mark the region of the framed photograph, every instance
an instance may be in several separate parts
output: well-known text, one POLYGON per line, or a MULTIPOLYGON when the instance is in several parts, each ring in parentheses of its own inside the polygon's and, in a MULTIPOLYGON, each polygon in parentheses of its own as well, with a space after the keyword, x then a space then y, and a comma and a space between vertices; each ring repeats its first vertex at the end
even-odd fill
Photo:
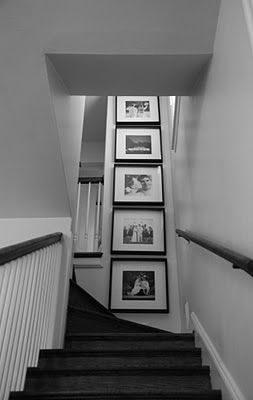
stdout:
POLYGON ((167 262, 165 259, 137 259, 129 258, 127 259, 112 259, 111 262, 110 283, 109 304, 109 309, 114 312, 120 312, 157 313, 169 313, 168 296, 168 285, 167 262))
POLYGON ((114 186, 113 201, 114 205, 123 205, 134 204, 143 205, 147 204, 154 205, 164 205, 163 180, 162 165, 138 164, 127 165, 121 164, 114 165, 114 186))
POLYGON ((121 125, 135 124, 136 125, 148 124, 159 125, 160 123, 160 119, 159 100, 157 96, 116 96, 116 124, 121 125))
POLYGON ((153 128, 151 127, 134 127, 122 127, 116 129, 115 142, 115 162, 133 162, 139 161, 158 162, 162 162, 161 130, 160 127, 153 128))
POLYGON ((114 208, 113 211, 112 228, 111 251, 112 254, 156 254, 163 255, 166 253, 165 230, 165 213, 163 208, 118 208, 114 208))

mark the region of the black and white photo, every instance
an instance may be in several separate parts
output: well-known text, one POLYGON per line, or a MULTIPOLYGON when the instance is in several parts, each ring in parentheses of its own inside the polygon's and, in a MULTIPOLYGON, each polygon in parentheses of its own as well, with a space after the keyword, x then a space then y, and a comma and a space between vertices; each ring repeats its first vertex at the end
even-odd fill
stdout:
POLYGON ((151 136, 146 135, 140 136, 142 135, 126 135, 126 145, 125 143, 126 150, 126 154, 133 154, 137 155, 146 154, 151 154, 152 151, 151 136))
POLYGON ((128 165, 118 164, 114 166, 114 204, 122 204, 122 205, 130 203, 162 205, 163 203, 163 186, 162 167, 161 165, 135 164, 128 165))
POLYGON ((109 299, 109 309, 114 312, 165 313, 169 313, 168 288, 167 260, 158 258, 143 259, 137 258, 122 258, 111 260, 110 280, 109 299))
POLYGON ((165 254, 166 250, 165 223, 165 213, 163 208, 145 208, 133 207, 129 208, 125 207, 114 207, 113 211, 112 226, 112 237, 111 252, 114 254, 158 254, 160 255, 165 254))
POLYGON ((134 271, 128 270, 130 271, 123 271, 122 286, 122 300, 155 300, 155 275, 154 271, 138 271, 132 270, 134 271))
POLYGON ((162 162, 161 129, 160 127, 117 127, 115 134, 115 161, 120 162, 124 162, 125 161, 129 162, 146 161, 154 163, 162 162))
POLYGON ((160 121, 159 101, 157 96, 116 96, 116 124, 120 125, 125 124, 136 124, 136 125, 148 124, 159 125, 160 121))

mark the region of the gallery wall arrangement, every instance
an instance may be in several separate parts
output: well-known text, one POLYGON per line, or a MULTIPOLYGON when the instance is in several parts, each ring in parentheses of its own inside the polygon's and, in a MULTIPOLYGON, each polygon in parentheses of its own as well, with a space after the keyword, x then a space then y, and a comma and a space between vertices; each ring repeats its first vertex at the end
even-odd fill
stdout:
POLYGON ((166 231, 164 201, 162 141, 160 122, 159 98, 155 96, 117 96, 115 100, 116 110, 115 146, 114 159, 113 202, 111 244, 111 254, 115 256, 111 260, 109 299, 109 309, 114 312, 155 313, 169 313, 167 260, 160 257, 166 255, 166 231), (118 254, 127 258, 115 258, 118 254))

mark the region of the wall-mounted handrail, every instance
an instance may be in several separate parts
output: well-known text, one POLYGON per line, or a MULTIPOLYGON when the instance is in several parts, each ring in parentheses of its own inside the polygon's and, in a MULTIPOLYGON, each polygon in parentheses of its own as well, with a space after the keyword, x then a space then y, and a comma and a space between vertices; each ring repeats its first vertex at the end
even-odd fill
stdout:
POLYGON ((57 232, 52 234, 51 234, 40 237, 22 242, 17 244, 8 246, 0 249, 0 266, 4 265, 4 264, 31 253, 56 243, 60 241, 63 233, 57 232))
POLYGON ((195 243, 226 260, 233 264, 233 268, 241 269, 248 273, 249 275, 253 276, 253 260, 243 255, 232 250, 222 246, 199 235, 197 235, 189 231, 184 231, 176 228, 176 232, 178 236, 183 238, 190 242, 195 243))

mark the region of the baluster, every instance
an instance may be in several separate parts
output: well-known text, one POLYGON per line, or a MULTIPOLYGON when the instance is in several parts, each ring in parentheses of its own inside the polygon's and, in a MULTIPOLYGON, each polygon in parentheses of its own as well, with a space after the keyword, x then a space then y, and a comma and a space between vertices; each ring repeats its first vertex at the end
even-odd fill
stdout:
POLYGON ((40 337, 40 332, 42 320, 44 303, 46 292, 44 289, 44 285, 45 279, 48 273, 48 268, 50 256, 50 251, 49 253, 48 248, 43 249, 43 250, 45 254, 45 260, 42 265, 39 276, 39 289, 37 293, 37 311, 35 315, 34 324, 34 330, 32 336, 32 344, 31 351, 28 364, 30 366, 34 366, 36 365, 36 361, 38 341, 40 337))
POLYGON ((81 183, 78 183, 78 187, 77 202, 76 214, 75 221, 74 238, 74 242, 76 247, 77 247, 78 239, 78 231, 79 221, 80 205, 81 187, 81 183))
POLYGON ((28 335, 30 327, 31 321, 31 311, 34 305, 33 298, 33 294, 35 290, 36 286, 36 269, 37 265, 34 265, 35 257, 35 253, 28 256, 28 263, 27 265, 29 280, 27 288, 26 299, 24 311, 24 316, 22 320, 21 331, 19 341, 20 356, 16 355, 17 364, 13 372, 13 377, 11 386, 13 390, 21 390, 22 388, 21 382, 22 378, 22 374, 26 367, 25 358, 28 357, 28 353, 27 349, 28 345, 28 335))
MULTIPOLYGON (((20 274, 20 268, 15 267, 16 261, 11 261, 11 269, 13 273, 10 278, 9 285, 7 293, 7 307, 5 307, 5 314, 3 317, 3 324, 4 328, 3 335, 3 339, 1 351, 0 379, 1 385, 1 389, 0 398, 4 398, 5 388, 6 382, 3 378, 6 370, 6 365, 8 369, 8 361, 9 349, 10 341, 9 341, 11 334, 11 329, 13 324, 13 320, 18 292, 19 292, 20 274)), ((20 267, 20 260, 18 260, 18 267, 20 267)))
POLYGON ((15 384, 17 380, 17 376, 19 367, 22 357, 22 352, 23 348, 22 343, 24 339, 26 323, 27 319, 27 312, 30 301, 30 293, 31 283, 33 279, 33 274, 31 269, 33 257, 34 259, 34 254, 32 255, 28 255, 27 257, 25 269, 26 271, 25 282, 23 290, 23 296, 21 301, 22 307, 22 311, 20 314, 20 324, 17 330, 17 342, 15 347, 12 373, 11 378, 10 386, 11 390, 15 390, 16 387, 15 384))
POLYGON ((98 243, 99 239, 99 229, 100 215, 100 211, 101 193, 101 182, 99 182, 98 187, 97 203, 96 212, 96 219, 95 236, 95 251, 98 251, 98 247, 99 247, 98 243))
POLYGON ((42 330, 41 335, 40 348, 43 349, 46 347, 48 324, 50 312, 53 288, 55 287, 56 264, 56 245, 52 245, 54 246, 51 246, 51 258, 49 266, 49 273, 47 276, 47 280, 46 284, 48 289, 47 292, 45 306, 44 313, 42 330))
POLYGON ((14 313, 10 329, 10 334, 8 340, 8 351, 2 380, 5 384, 5 388, 4 399, 8 395, 12 378, 12 374, 13 372, 15 355, 17 350, 17 345, 18 339, 20 332, 21 319, 23 302, 24 298, 24 290, 25 282, 27 278, 27 271, 26 266, 28 258, 29 257, 25 256, 16 261, 16 267, 21 272, 17 276, 19 280, 18 290, 15 302, 14 313))
POLYGON ((86 218, 85 231, 85 249, 88 250, 88 239, 89 225, 90 207, 91 188, 91 182, 89 182, 88 185, 87 202, 86 218))
MULTIPOLYGON (((34 331, 36 323, 37 317, 37 307, 38 293, 40 281, 40 270, 44 264, 45 258, 45 252, 42 248, 40 255, 39 262, 37 263, 37 267, 35 273, 35 284, 31 299, 32 303, 32 309, 29 315, 29 329, 26 343, 25 344, 26 351, 24 359, 24 363, 21 370, 21 374, 19 384, 22 389, 24 384, 26 367, 30 365, 30 361, 32 353, 34 338, 34 331)), ((37 251, 36 254, 37 257, 37 251)))

